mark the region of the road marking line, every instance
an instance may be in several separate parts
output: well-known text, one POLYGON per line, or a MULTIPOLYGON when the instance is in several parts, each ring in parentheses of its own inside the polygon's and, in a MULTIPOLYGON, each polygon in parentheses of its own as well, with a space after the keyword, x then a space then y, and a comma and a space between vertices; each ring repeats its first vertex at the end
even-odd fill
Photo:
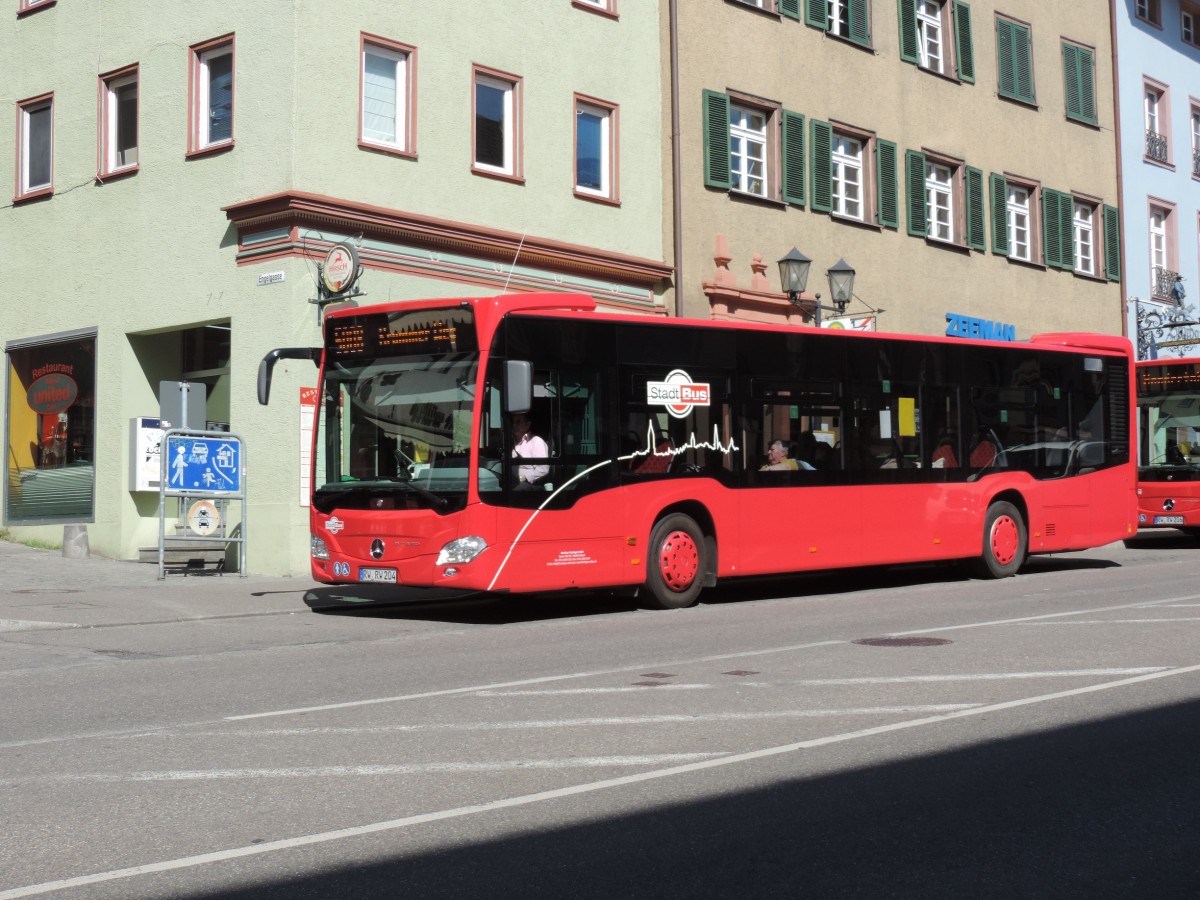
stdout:
POLYGON ((1029 624, 1041 626, 1116 624, 1159 624, 1177 622, 1191 622, 1200 621, 1200 617, 1177 617, 1173 618, 1143 619, 1084 620, 1077 620, 1066 622, 1037 622, 1029 624))
POLYGON ((20 631, 65 628, 80 628, 80 624, 46 621, 0 619, 0 631, 20 631))
MULTIPOLYGON (((612 669, 554 675, 530 679, 393 696, 372 698, 311 706, 268 711, 223 717, 225 721, 233 721, 299 714, 472 693, 488 690, 519 687, 637 671, 656 670, 661 666, 665 672, 671 667, 747 658, 852 643, 847 639, 837 639, 747 651, 734 652, 666 662, 658 661, 612 669)), ((1150 607, 1158 604, 1139 602, 1113 606, 1048 614, 1036 616, 936 627, 904 632, 891 632, 888 636, 901 636, 933 633, 1099 613, 1117 610, 1150 607)), ((1200 600, 1200 593, 1181 597, 1165 598, 1160 603, 1171 603, 1190 600, 1200 600)))
POLYGON ((430 823, 523 806, 711 769, 949 721, 1037 704, 1200 671, 1200 665, 1192 665, 1079 688, 930 716, 737 754, 730 755, 568 787, 544 791, 390 820, 284 839, 26 886, 0 892, 0 900, 13 900, 64 889, 176 870, 407 828, 430 823))
POLYGON ((932 704, 885 707, 791 710, 744 713, 670 714, 636 716, 620 716, 502 722, 472 722, 426 723, 411 725, 352 726, 319 726, 254 730, 214 730, 182 734, 161 732, 131 735, 136 738, 243 737, 251 735, 258 737, 379 734, 441 731, 481 731, 566 728, 595 726, 677 724, 840 716, 926 713, 970 708, 980 705, 976 703, 932 704))
POLYGON ((655 692, 665 692, 687 690, 712 690, 716 685, 706 684, 689 684, 659 683, 651 685, 596 688, 567 688, 555 690, 535 691, 505 691, 483 690, 476 692, 473 696, 488 697, 537 696, 558 695, 598 694, 608 694, 645 691, 651 687, 655 692))

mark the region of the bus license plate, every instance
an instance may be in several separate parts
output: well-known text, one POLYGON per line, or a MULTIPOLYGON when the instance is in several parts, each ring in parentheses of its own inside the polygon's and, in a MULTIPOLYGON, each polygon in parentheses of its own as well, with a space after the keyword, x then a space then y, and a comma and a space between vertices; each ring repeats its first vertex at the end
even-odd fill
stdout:
POLYGON ((393 584, 397 582, 397 571, 393 569, 367 568, 360 568, 359 577, 359 582, 370 583, 389 583, 393 584))
POLYGON ((1154 517, 1154 524, 1159 525, 1180 525, 1184 524, 1184 517, 1181 515, 1163 515, 1154 517))

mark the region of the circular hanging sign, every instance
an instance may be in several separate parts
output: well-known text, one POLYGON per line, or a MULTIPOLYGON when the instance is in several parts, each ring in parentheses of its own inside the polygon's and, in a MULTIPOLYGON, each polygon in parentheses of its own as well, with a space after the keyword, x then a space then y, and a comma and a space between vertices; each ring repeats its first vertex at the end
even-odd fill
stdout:
POLYGON ((220 515, 214 502, 210 500, 201 500, 192 504, 188 513, 188 524, 191 531, 200 536, 209 536, 217 530, 220 522, 220 515))
POLYGON ((65 411, 74 403, 78 396, 78 388, 74 379, 67 375, 53 372, 38 379, 29 388, 27 394, 28 405, 33 411, 43 414, 53 414, 65 411))
POLYGON ((359 272, 359 257, 354 247, 348 243, 340 243, 332 247, 326 256, 321 272, 322 283, 328 292, 335 295, 347 292, 357 279, 359 272))

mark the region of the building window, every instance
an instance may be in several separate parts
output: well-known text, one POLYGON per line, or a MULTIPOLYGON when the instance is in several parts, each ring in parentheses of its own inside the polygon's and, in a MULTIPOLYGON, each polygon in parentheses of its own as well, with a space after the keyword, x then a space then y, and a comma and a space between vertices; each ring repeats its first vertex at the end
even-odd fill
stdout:
POLYGON ((99 171, 104 177, 137 169, 138 161, 138 71, 136 66, 100 77, 100 160, 99 171))
POLYGON ((1091 50, 1075 44, 1063 43, 1062 50, 1067 118, 1089 124, 1097 124, 1094 72, 1094 55, 1091 50))
POLYGON ((1169 165, 1170 159, 1169 122, 1169 106, 1167 92, 1165 86, 1145 80, 1144 85, 1145 160, 1169 165))
POLYGON ((1153 25, 1161 27, 1161 19, 1160 0, 1135 0, 1135 15, 1139 18, 1153 25))
POLYGON ((190 47, 192 62, 190 92, 192 107, 189 152, 194 153, 229 147, 233 145, 234 57, 234 43, 231 35, 190 47))
POLYGON ((1181 37, 1184 42, 1194 47, 1200 47, 1200 4, 1189 0, 1181 0, 1181 37))
POLYGON ((414 48, 363 34, 361 51, 362 67, 361 71, 360 120, 361 124, 360 141, 362 145, 406 155, 415 155, 415 143, 413 131, 413 76, 416 52, 414 48))
POLYGON ((998 90, 1001 96, 1031 104, 1035 102, 1030 27, 1005 18, 997 18, 997 47, 999 83, 998 90))
POLYGON ((1072 230, 1074 254, 1074 271, 1079 274, 1089 276, 1096 276, 1095 249, 1095 227, 1096 209, 1094 205, 1074 200, 1072 230))
POLYGON ((832 212, 836 215, 860 221, 864 219, 864 147, 863 142, 855 138, 835 133, 833 137, 832 158, 832 212))
POLYGON ((613 17, 617 16, 617 0, 573 0, 573 5, 580 8, 595 12, 603 13, 613 17))
POLYGON ((473 171, 480 174, 502 176, 518 180, 522 177, 521 154, 521 78, 477 67, 474 71, 474 87, 473 104, 474 132, 473 171))
POLYGON ((1025 261, 1031 261, 1032 206, 1031 202, 1032 196, 1029 189, 1021 185, 1009 182, 1007 192, 1007 226, 1009 246, 1009 258, 1025 261))
POLYGON ((973 43, 970 6, 961 0, 900 0, 900 59, 917 65, 925 70, 971 83, 975 81, 973 43))
MULTIPOLYGON (((869 0, 804 0, 805 8, 805 20, 807 24, 865 47, 871 46, 869 0)), ((780 3, 781 11, 788 15, 787 3, 780 3)))
POLYGON ((985 238, 982 171, 951 159, 928 153, 908 150, 905 159, 905 178, 907 189, 908 233, 935 241, 983 250, 985 238))
POLYGON ((19 200, 52 193, 53 165, 53 94, 47 94, 18 103, 18 185, 15 199, 19 200))
POLYGON ((899 225, 897 155, 896 144, 878 139, 873 133, 846 125, 811 120, 812 211, 827 212, 836 217, 894 228, 899 225))
POLYGON ((575 192, 581 196, 615 201, 617 197, 617 107, 599 100, 575 95, 575 192))
POLYGON ((704 90, 703 97, 704 182, 706 186, 801 206, 806 203, 805 119, 802 115, 774 106, 755 105, 749 97, 704 90))
POLYGON ((1150 255, 1152 296, 1161 299, 1170 299, 1172 290, 1178 274, 1175 262, 1175 225, 1173 208, 1165 204, 1160 205, 1152 203, 1149 212, 1149 245, 1150 255))
POLYGON ((10 342, 6 345, 8 377, 7 432, 9 436, 4 518, 7 523, 26 524, 62 521, 91 521, 93 517, 95 438, 95 400, 96 342, 94 332, 10 342))
POLYGON ((1191 128, 1192 172, 1193 178, 1200 178, 1200 105, 1193 103, 1190 116, 1191 128))
POLYGON ((19 0, 18 15, 54 6, 57 0, 19 0))
POLYGON ((734 104, 730 108, 730 174, 733 190, 764 197, 769 196, 769 182, 767 166, 767 127, 770 113, 734 104))

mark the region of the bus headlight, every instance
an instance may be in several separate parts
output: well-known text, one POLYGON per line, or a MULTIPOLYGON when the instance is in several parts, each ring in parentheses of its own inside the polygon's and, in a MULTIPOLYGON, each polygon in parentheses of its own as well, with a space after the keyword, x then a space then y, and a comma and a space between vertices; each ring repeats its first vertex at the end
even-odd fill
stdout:
POLYGON ((312 558, 316 559, 327 560, 330 558, 329 552, 323 539, 316 536, 312 535, 310 539, 310 551, 312 558))
POLYGON ((455 540, 445 545, 441 550, 435 564, 440 565, 469 563, 487 548, 486 540, 477 536, 467 536, 455 540))

